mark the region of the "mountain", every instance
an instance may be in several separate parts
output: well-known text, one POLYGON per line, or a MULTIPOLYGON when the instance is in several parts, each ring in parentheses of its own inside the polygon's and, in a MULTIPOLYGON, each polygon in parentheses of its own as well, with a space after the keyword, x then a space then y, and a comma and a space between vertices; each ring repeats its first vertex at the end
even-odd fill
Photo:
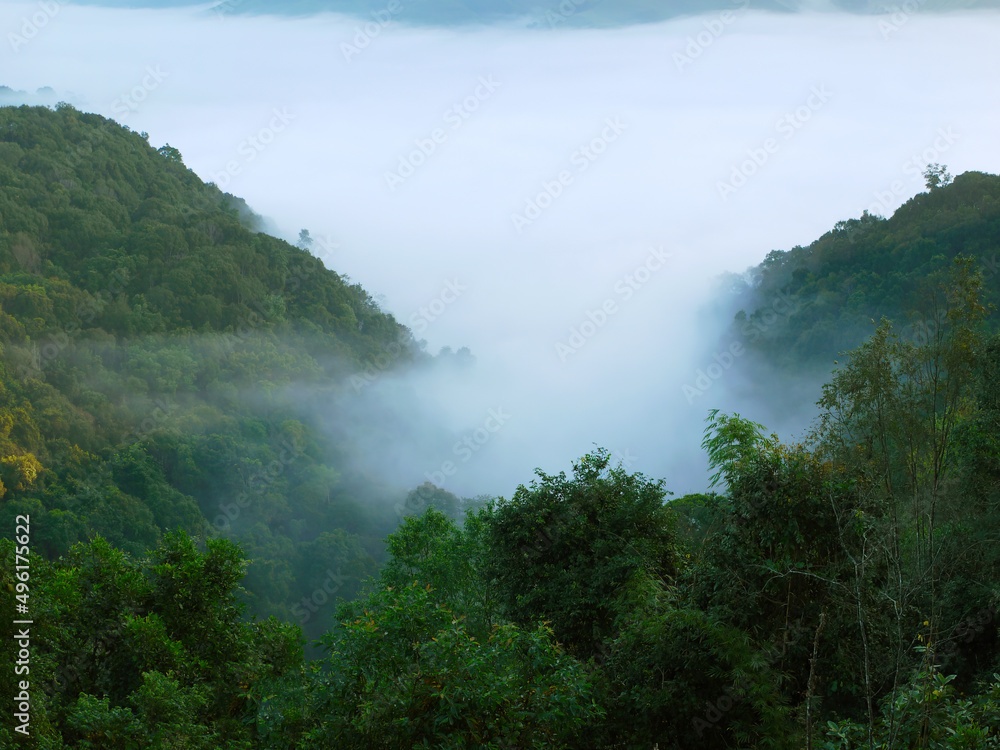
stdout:
MULTIPOLYGON (((872 0, 830 0, 826 2, 811 2, 807 0, 766 0, 750 3, 746 0, 683 0, 667 3, 650 0, 464 0, 293 0, 286 2, 275 0, 220 0, 205 7, 205 12, 224 17, 230 14, 262 14, 302 16, 326 12, 345 14, 384 25, 393 21, 408 25, 452 26, 479 24, 509 23, 540 28, 571 27, 610 27, 662 21, 685 16, 741 10, 748 8, 778 12, 793 12, 805 10, 842 11, 871 14, 908 13, 912 11, 872 0)), ((994 8, 1000 7, 1000 0, 923 0, 915 5, 923 12, 994 8)), ((191 4, 186 0, 96 0, 87 4, 124 8, 152 8, 183 7, 191 4)))
POLYGON ((41 107, 0 108, 0 522, 10 525, 17 515, 31 514, 34 550, 53 559, 96 534, 135 556, 155 547, 168 529, 238 538, 253 558, 246 581, 254 612, 307 623, 311 617, 304 604, 331 574, 340 574, 338 595, 350 597, 385 554, 381 539, 399 523, 407 492, 356 468, 347 434, 365 428, 357 414, 340 409, 365 381, 405 365, 430 362, 405 327, 381 310, 366 290, 330 269, 307 251, 258 231, 259 219, 243 201, 202 182, 169 144, 155 149, 144 136, 107 119, 62 105, 53 110, 41 107))
MULTIPOLYGON (((842 221, 808 246, 770 252, 763 262, 741 274, 726 276, 720 303, 733 319, 727 336, 745 341, 758 360, 782 370, 829 371, 835 357, 866 340, 883 316, 896 321, 910 339, 931 336, 942 323, 928 306, 938 278, 958 255, 974 257, 986 281, 986 303, 996 303, 1000 268, 1000 176, 977 172, 968 172, 913 197, 887 218, 865 212, 860 218, 842 221)), ((995 312, 990 319, 995 325, 1000 319, 995 312)))

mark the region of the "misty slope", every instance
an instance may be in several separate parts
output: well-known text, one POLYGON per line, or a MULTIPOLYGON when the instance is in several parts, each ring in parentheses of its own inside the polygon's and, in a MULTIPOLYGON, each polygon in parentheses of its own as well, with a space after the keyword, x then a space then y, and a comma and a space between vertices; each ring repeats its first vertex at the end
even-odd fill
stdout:
MULTIPOLYGON (((231 13, 242 14, 307 15, 325 12, 348 14, 369 20, 373 18, 383 25, 392 21, 415 25, 447 26, 511 22, 544 28, 564 26, 587 27, 609 27, 662 21, 678 17, 746 8, 749 4, 744 0, 683 0, 667 3, 650 0, 570 0, 542 2, 535 0, 427 0, 412 2, 404 0, 222 0, 209 6, 207 11, 224 16, 231 13)), ((899 10, 898 5, 866 0, 831 0, 827 2, 811 2, 807 0, 763 0, 752 4, 755 9, 783 12, 818 9, 866 13, 891 13, 899 10)), ((915 5, 922 11, 947 11, 963 9, 1000 7, 998 0, 923 0, 915 5)), ((92 0, 84 4, 124 8, 159 8, 188 6, 191 0, 92 0)))
MULTIPOLYGON (((268 325, 282 323, 297 331, 308 330, 323 336, 333 351, 357 361, 404 333, 391 317, 381 314, 361 286, 350 286, 306 252, 244 226, 239 215, 250 215, 244 203, 202 182, 182 164, 179 154, 168 146, 155 150, 142 137, 106 119, 64 107, 56 111, 24 108, 4 110, 0 174, 4 188, 1 206, 4 236, 0 248, 0 274, 23 270, 45 277, 42 285, 63 282, 72 303, 83 304, 107 287, 116 269, 123 278, 122 294, 80 327, 99 327, 112 334, 127 335, 140 325, 143 333, 197 329, 220 331, 263 316, 268 325), (137 306, 147 311, 144 323, 128 319, 137 306)), ((24 333, 38 336, 40 321, 53 325, 53 313, 36 310, 24 333)))
POLYGON ((939 323, 927 303, 928 280, 945 270, 958 254, 977 258, 986 281, 987 301, 995 301, 1000 245, 1000 176, 968 171, 948 184, 914 196, 888 219, 866 213, 861 218, 839 222, 834 229, 807 246, 785 251, 772 251, 760 265, 726 279, 726 303, 735 315, 730 334, 744 336, 752 350, 778 369, 802 368, 827 372, 839 353, 852 349, 871 334, 882 315, 896 321, 912 337, 932 335, 939 323))
POLYGON ((309 620, 309 612, 291 609, 336 573, 340 595, 350 596, 382 554, 382 537, 396 526, 405 492, 356 471, 347 456, 351 448, 329 433, 323 420, 337 417, 330 404, 350 388, 349 376, 367 366, 375 374, 425 357, 406 328, 381 311, 364 289, 348 282, 305 251, 250 229, 256 219, 245 203, 201 182, 172 147, 152 148, 143 136, 108 120, 63 106, 54 111, 43 108, 0 108, 0 517, 8 530, 18 513, 31 513, 36 550, 54 558, 97 532, 123 550, 138 554, 156 544, 164 531, 179 528, 200 535, 214 530, 240 539, 253 559, 246 582, 259 612, 309 620))

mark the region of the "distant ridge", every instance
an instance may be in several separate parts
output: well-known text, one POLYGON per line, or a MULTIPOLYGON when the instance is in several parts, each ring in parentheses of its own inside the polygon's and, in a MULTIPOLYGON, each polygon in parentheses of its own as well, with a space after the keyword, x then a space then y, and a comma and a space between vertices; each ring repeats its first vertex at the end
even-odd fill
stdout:
MULTIPOLYGON (((895 13, 927 12, 1000 8, 1000 0, 913 0, 909 3, 888 3, 871 0, 827 0, 821 3, 804 0, 682 0, 675 2, 652 0, 221 0, 206 4, 197 4, 206 13, 223 18, 230 14, 304 16, 325 12, 340 13, 375 22, 423 26, 453 26, 495 24, 511 24, 531 28, 586 27, 599 28, 658 22, 680 17, 747 9, 788 12, 826 9, 890 17, 895 13)), ((195 4, 182 0, 102 0, 90 2, 83 0, 82 4, 124 8, 157 8, 190 6, 195 4)))

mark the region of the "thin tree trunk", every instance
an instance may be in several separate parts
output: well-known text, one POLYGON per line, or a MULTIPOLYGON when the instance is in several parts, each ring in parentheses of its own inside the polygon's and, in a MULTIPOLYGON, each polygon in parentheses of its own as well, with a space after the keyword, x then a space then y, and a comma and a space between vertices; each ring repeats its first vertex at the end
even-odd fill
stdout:
POLYGON ((806 702, 806 734, 807 750, 812 750, 812 700, 815 690, 815 683, 817 675, 816 670, 816 664, 818 660, 818 650, 820 638, 825 625, 825 613, 821 613, 819 623, 815 634, 812 655, 810 659, 810 672, 807 685, 806 702))

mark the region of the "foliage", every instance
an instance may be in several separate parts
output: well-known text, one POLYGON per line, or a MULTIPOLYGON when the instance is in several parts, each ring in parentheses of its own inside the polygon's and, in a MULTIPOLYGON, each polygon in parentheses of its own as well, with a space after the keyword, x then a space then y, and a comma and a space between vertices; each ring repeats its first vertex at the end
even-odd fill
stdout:
POLYGON ((958 695, 952 683, 954 676, 945 676, 931 666, 917 671, 895 696, 887 697, 881 717, 870 735, 867 727, 848 721, 828 721, 824 750, 842 750, 864 746, 870 740, 876 748, 902 747, 959 750, 975 750, 1000 747, 1000 675, 994 674, 992 681, 981 686, 981 692, 969 699, 958 695))
POLYGON ((603 646, 598 660, 601 672, 601 699, 608 718, 593 727, 590 747, 650 747, 658 743, 661 748, 796 747, 796 728, 783 704, 774 663, 756 648, 745 632, 723 624, 697 608, 686 606, 675 594, 647 576, 639 574, 624 593, 617 635, 603 646))
POLYGON ((565 654, 544 622, 524 629, 498 618, 482 592, 476 542, 478 532, 463 531, 441 513, 429 508, 423 515, 411 517, 386 541, 392 557, 367 595, 338 609, 340 624, 321 639, 330 656, 319 664, 324 671, 306 673, 303 682, 276 686, 257 719, 264 737, 280 737, 294 747, 452 747, 572 747, 571 740, 588 720, 601 716, 593 701, 593 685, 583 665, 565 654), (285 718, 293 703, 298 706, 285 718))
MULTIPOLYGON (((203 550, 183 532, 168 534, 150 556, 137 561, 98 537, 86 544, 76 544, 66 557, 50 564, 34 554, 31 559, 32 654, 31 658, 32 736, 39 742, 85 748, 250 748, 253 740, 246 721, 252 717, 249 695, 254 683, 296 672, 302 665, 301 635, 297 628, 272 621, 247 623, 242 617, 239 582, 246 562, 240 550, 228 540, 208 540, 203 550)), ((14 570, 14 546, 6 540, 0 540, 4 571, 14 570)), ((3 586, 2 597, 10 612, 14 590, 3 586)))
POLYGON ((487 574, 508 617, 522 625, 543 620, 550 622, 556 635, 571 652, 584 659, 594 654, 599 643, 611 634, 617 613, 613 605, 622 589, 641 570, 665 582, 672 580, 680 567, 674 532, 674 516, 664 508, 664 484, 611 466, 608 451, 600 448, 573 465, 573 478, 536 471, 537 477, 529 487, 521 485, 509 501, 501 500, 486 511, 487 574))
POLYGON ((338 595, 351 598, 385 555, 379 540, 397 524, 391 507, 406 492, 358 469, 324 422, 337 419, 351 376, 392 354, 390 366, 409 364, 423 357, 406 328, 379 310, 365 290, 328 269, 309 252, 256 231, 260 221, 242 201, 200 181, 170 145, 155 150, 143 136, 103 118, 60 105, 55 111, 40 107, 0 108, 0 520, 7 535, 16 515, 31 511, 33 546, 52 560, 96 534, 135 557, 145 555, 172 529, 200 536, 213 533, 239 540, 253 557, 246 581, 253 613, 298 621, 316 638, 327 628, 333 611, 315 607, 312 598, 327 585, 328 569, 343 569, 338 595), (335 542, 320 536, 340 530, 349 537, 335 542), (314 569, 317 558, 331 564, 314 569))
MULTIPOLYGON (((948 184, 946 172, 929 191, 917 194, 886 218, 866 212, 859 218, 838 222, 835 228, 807 246, 769 253, 764 262, 728 279, 726 298, 733 321, 730 331, 759 356, 763 368, 754 377, 755 386, 762 389, 775 380, 772 371, 814 372, 821 378, 841 352, 855 348, 871 335, 871 322, 885 317, 906 324, 901 337, 916 341, 932 332, 941 321, 925 314, 921 298, 929 280, 947 270, 958 255, 973 257, 985 276, 994 280, 999 271, 996 239, 1000 230, 1000 176, 978 172, 965 172, 948 184), (906 320, 912 311, 920 312, 914 320, 906 320)), ((990 284, 984 302, 996 301, 995 284, 990 284)))
POLYGON ((737 475, 742 463, 752 460, 760 449, 774 444, 773 438, 765 437, 763 425, 742 418, 737 414, 732 415, 720 414, 718 408, 709 411, 708 421, 702 445, 708 455, 709 469, 716 471, 710 478, 709 487, 715 487, 722 478, 730 485, 737 475))
POLYGON ((436 601, 432 587, 410 584, 401 589, 387 588, 370 595, 356 616, 323 639, 331 652, 329 681, 323 684, 321 708, 314 710, 323 719, 319 727, 307 733, 303 747, 399 747, 434 748, 567 747, 576 730, 594 714, 587 676, 580 665, 561 652, 547 627, 523 630, 510 623, 496 625, 486 638, 476 638, 466 629, 462 617, 436 601))

